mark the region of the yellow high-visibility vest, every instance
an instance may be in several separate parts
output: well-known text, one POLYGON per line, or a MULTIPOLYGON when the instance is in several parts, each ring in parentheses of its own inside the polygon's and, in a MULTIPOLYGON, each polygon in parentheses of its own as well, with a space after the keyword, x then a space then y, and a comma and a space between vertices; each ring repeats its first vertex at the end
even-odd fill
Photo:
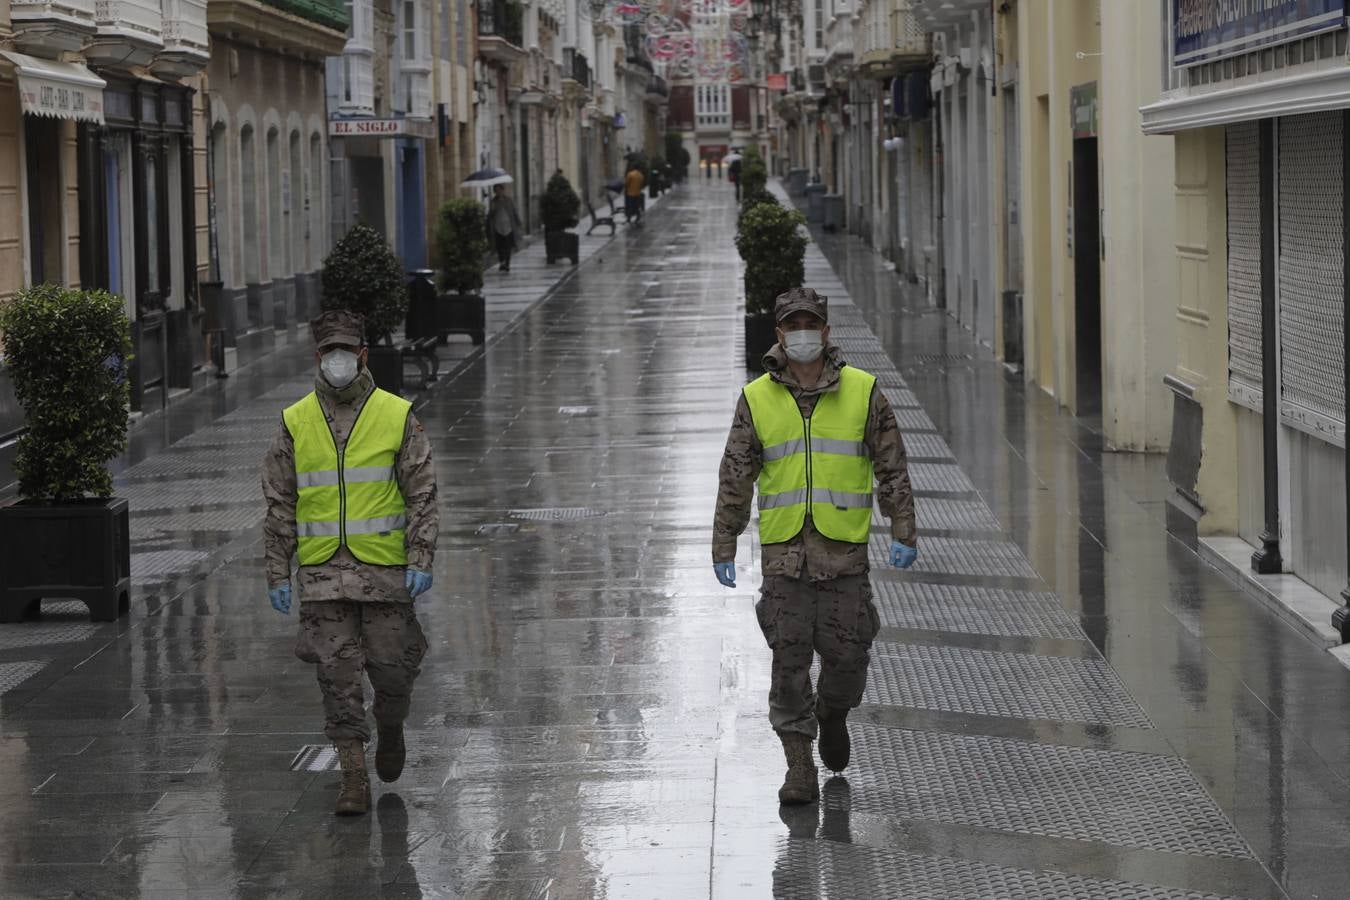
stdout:
POLYGON ((874 469, 864 438, 875 377, 854 367, 842 367, 838 390, 821 395, 811 416, 805 418, 790 390, 766 374, 745 387, 745 395, 763 451, 758 486, 759 526, 762 544, 789 542, 801 531, 809 508, 814 526, 827 538, 848 543, 866 543, 870 532, 873 497, 874 469))
POLYGON ((293 441, 298 492, 296 517, 300 565, 318 565, 332 558, 344 544, 359 561, 372 565, 401 566, 407 563, 405 543, 406 511, 394 470, 411 404, 400 397, 376 388, 363 405, 344 447, 340 451, 314 391, 284 411, 283 418, 293 441))

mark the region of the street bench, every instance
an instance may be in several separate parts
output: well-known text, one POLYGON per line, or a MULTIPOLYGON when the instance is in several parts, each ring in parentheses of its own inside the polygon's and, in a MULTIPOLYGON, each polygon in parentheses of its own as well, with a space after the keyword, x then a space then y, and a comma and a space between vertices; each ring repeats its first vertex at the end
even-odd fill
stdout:
POLYGON ((596 228, 608 225, 611 230, 611 235, 615 234, 616 224, 614 216, 614 206, 611 198, 609 202, 610 216, 600 216, 588 196, 585 201, 588 213, 592 219, 592 223, 587 232, 588 237, 596 228))

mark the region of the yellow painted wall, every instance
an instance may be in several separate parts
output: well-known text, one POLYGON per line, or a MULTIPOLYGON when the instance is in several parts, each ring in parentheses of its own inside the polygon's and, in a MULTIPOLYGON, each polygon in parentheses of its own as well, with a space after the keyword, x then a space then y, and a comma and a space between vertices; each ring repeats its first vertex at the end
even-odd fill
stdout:
POLYGON ((20 172, 19 157, 19 134, 20 110, 16 85, 0 85, 0 301, 7 299, 23 287, 25 240, 19 185, 20 172))

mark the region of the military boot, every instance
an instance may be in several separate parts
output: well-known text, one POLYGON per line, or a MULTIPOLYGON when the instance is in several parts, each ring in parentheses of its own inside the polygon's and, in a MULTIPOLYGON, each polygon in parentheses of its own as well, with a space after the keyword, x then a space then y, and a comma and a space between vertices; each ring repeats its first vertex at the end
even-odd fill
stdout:
POLYGON ((379 726, 377 748, 375 756, 376 771, 381 781, 388 783, 396 781, 400 776, 404 768, 406 753, 403 728, 401 724, 389 726, 379 726))
POLYGON ((366 814, 369 810, 371 801, 370 784, 366 768, 364 743, 359 740, 351 739, 335 742, 342 773, 342 788, 336 804, 335 814, 342 816, 366 814))
POLYGON ((835 772, 842 772, 847 766, 850 759, 851 744, 846 722, 848 709, 835 709, 817 703, 815 712, 820 730, 818 747, 820 758, 827 768, 835 772))
POLYGON ((801 804, 814 802, 819 799, 818 771, 813 762, 812 739, 807 735, 795 732, 780 732, 779 735, 782 742, 788 767, 784 782, 778 793, 781 804, 801 804))

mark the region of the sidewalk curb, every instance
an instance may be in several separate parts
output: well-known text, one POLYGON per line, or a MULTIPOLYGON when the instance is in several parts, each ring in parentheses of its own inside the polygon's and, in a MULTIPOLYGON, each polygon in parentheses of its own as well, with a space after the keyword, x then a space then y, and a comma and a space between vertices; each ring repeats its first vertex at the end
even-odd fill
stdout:
MULTIPOLYGON (((1256 548, 1240 537, 1215 536, 1199 538, 1200 559, 1239 587, 1250 597, 1268 608, 1303 636, 1324 650, 1332 651, 1341 646, 1340 634, 1331 625, 1331 617, 1339 605, 1293 574, 1259 575, 1251 571, 1250 560, 1256 548)), ((1338 658, 1343 664, 1350 664, 1342 654, 1338 658)))

